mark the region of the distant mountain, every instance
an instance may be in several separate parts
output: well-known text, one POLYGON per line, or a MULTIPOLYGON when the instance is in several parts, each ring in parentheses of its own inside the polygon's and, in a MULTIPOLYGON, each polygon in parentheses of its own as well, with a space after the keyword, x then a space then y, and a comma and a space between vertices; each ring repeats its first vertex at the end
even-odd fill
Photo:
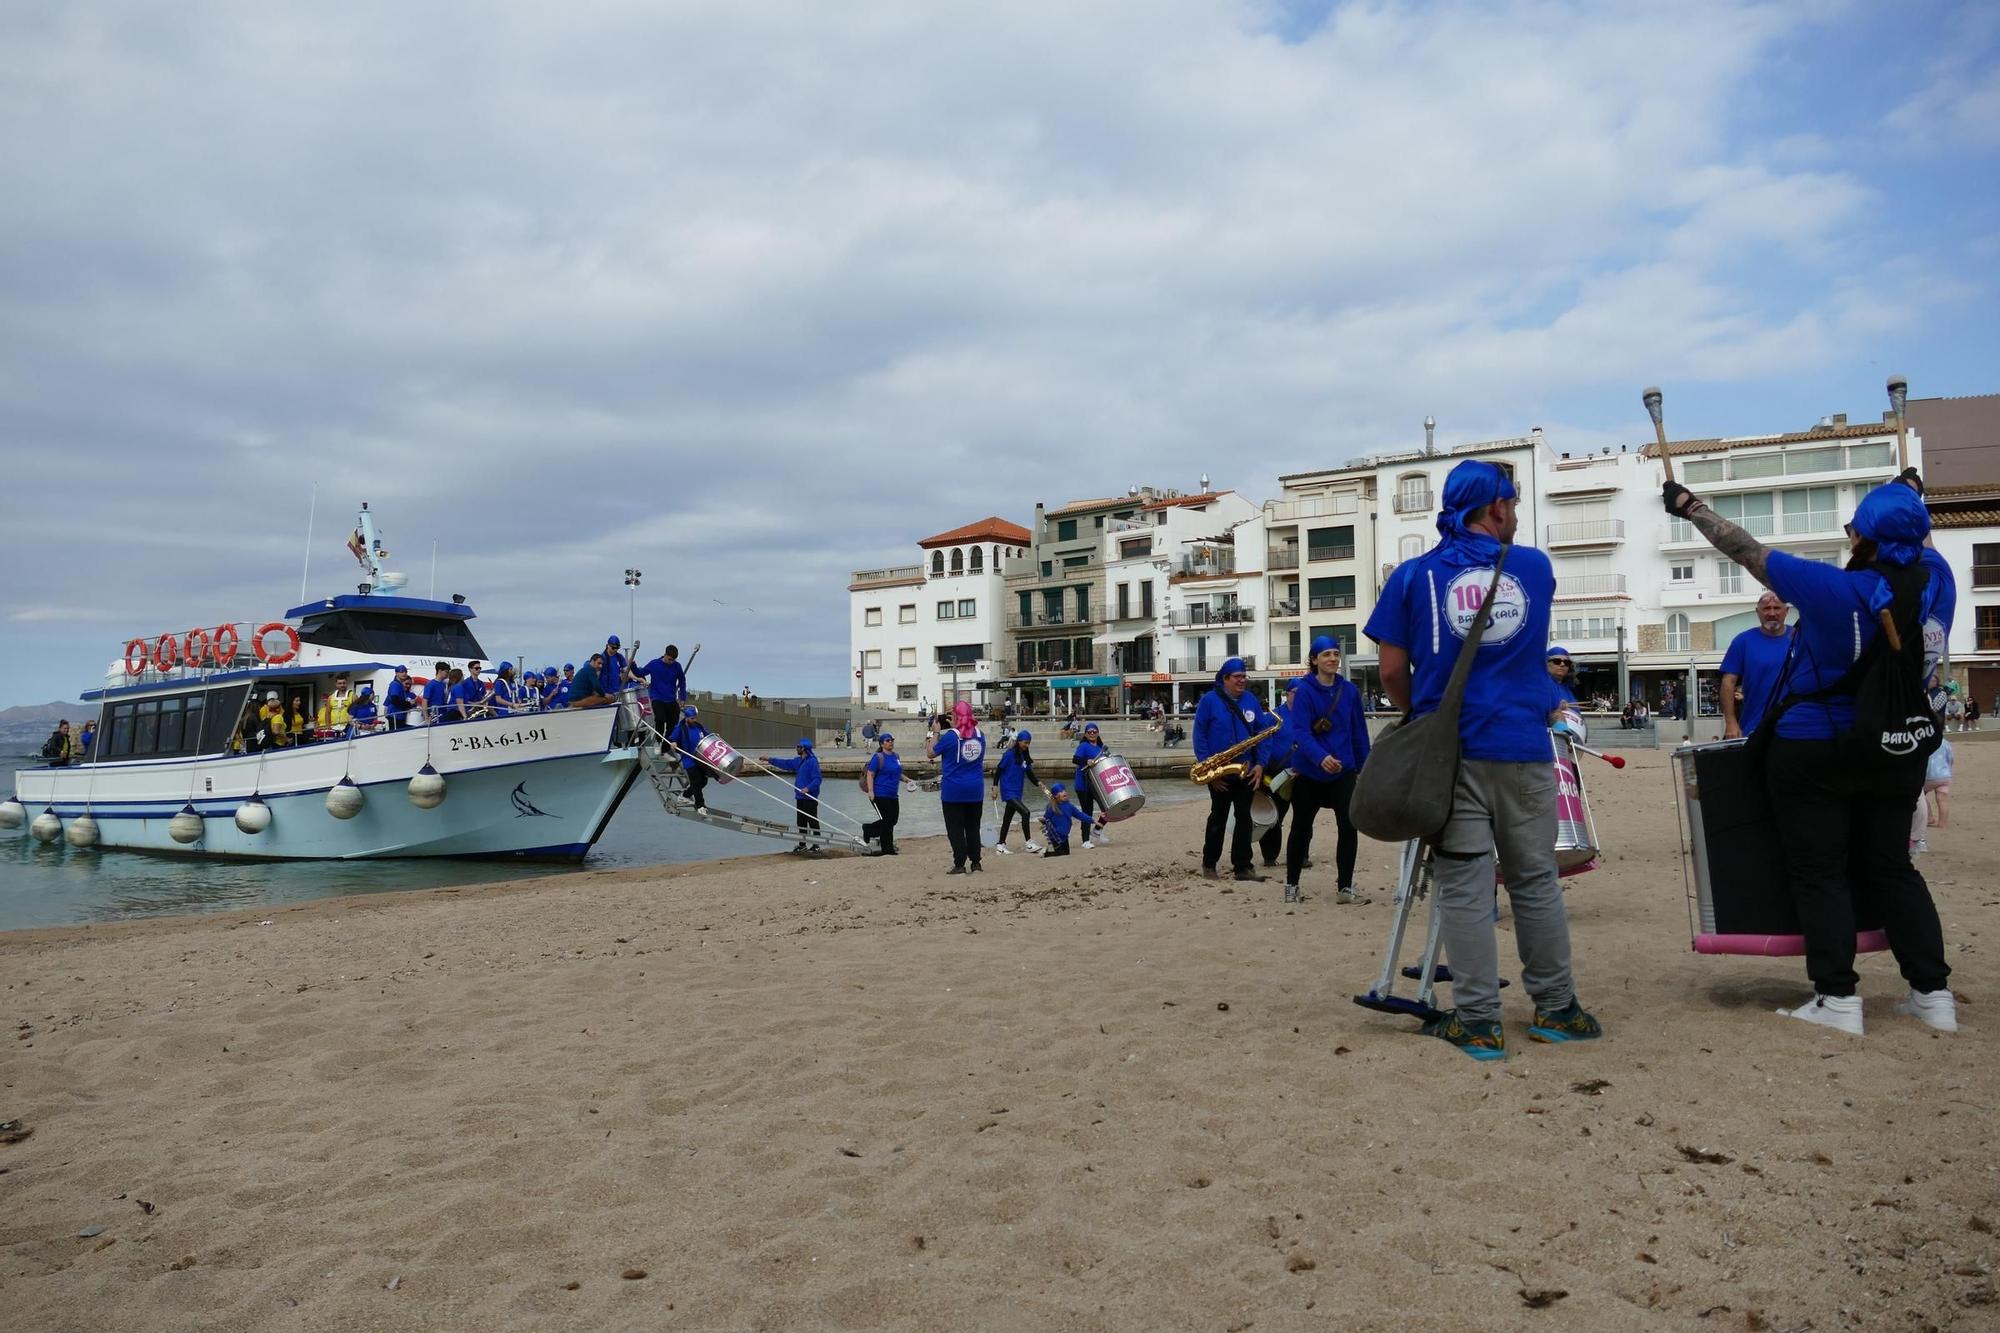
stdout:
POLYGON ((19 755, 36 751, 47 739, 59 720, 67 718, 72 722, 73 730, 79 730, 84 720, 97 717, 97 706, 82 703, 58 701, 39 705, 26 705, 0 709, 0 754, 19 755))

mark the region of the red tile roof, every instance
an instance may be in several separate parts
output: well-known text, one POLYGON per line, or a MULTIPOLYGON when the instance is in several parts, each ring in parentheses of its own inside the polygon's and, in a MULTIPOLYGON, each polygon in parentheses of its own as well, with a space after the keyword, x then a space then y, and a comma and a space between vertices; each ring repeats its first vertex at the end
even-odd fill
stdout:
POLYGON ((1984 509, 1985 510, 1949 511, 1932 514, 1932 529, 1946 528, 1950 529, 2000 526, 2000 510, 1984 509))
POLYGON ((1133 505, 1136 497, 1126 496, 1075 500, 1069 501, 1059 508, 1048 511, 1048 516, 1057 516, 1103 508, 1114 508, 1121 505, 1133 505))
MULTIPOLYGON (((1867 439, 1894 435, 1894 425, 1888 421, 1840 426, 1816 427, 1808 431, 1729 439, 1714 438, 1668 441, 1667 451, 1672 455, 1827 440, 1867 439)), ((1656 443, 1643 446, 1640 451, 1643 456, 1658 457, 1661 453, 1656 443)))
POLYGON ((997 516, 991 516, 923 539, 919 542, 920 547, 927 548, 991 540, 1014 546, 1025 546, 1031 543, 1032 535, 1026 528, 997 516))

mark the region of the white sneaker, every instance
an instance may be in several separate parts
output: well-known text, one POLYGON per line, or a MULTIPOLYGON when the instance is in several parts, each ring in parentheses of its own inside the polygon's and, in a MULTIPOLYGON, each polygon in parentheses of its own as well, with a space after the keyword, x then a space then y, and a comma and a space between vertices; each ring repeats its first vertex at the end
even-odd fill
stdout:
POLYGON ((1897 1003, 1895 1012, 1917 1018, 1935 1030, 1949 1033, 1958 1031, 1954 994, 1948 988, 1930 992, 1911 991, 1907 998, 1897 1003))
POLYGON ((1863 1017, 1862 1002, 1858 996, 1837 997, 1815 994, 1810 1002, 1789 1010, 1781 1009, 1776 1011, 1779 1015, 1829 1027, 1857 1037, 1863 1035, 1863 1017))
POLYGON ((1082 847, 1086 849, 1095 849, 1095 843, 1087 838, 1082 841, 1082 847))
POLYGON ((1025 850, 1030 853, 1039 853, 1043 850, 1040 845, 1032 841, 1028 841, 1025 845, 1025 850))
POLYGON ((1928 844, 1927 839, 1918 839, 1912 847, 1912 854, 1923 854, 1928 852, 1928 844))
POLYGON ((998 845, 994 848, 998 854, 1005 855, 1011 855, 1010 849, 1003 845, 998 845))

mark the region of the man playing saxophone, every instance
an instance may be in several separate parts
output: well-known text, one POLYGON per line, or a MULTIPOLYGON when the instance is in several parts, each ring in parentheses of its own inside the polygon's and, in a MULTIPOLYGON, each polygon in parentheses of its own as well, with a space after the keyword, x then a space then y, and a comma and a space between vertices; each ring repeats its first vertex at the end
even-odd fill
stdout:
POLYGON ((1253 832, 1249 808, 1263 776, 1255 751, 1282 724, 1248 688, 1247 668, 1241 657, 1231 657, 1223 663, 1216 677, 1216 687, 1202 697, 1195 713, 1193 743, 1197 763, 1191 772, 1197 781, 1206 781, 1211 793, 1211 809, 1206 826, 1202 860, 1205 877, 1218 879, 1224 832, 1233 812, 1234 823, 1229 844, 1235 880, 1260 883, 1264 877, 1255 873, 1252 860, 1253 832))

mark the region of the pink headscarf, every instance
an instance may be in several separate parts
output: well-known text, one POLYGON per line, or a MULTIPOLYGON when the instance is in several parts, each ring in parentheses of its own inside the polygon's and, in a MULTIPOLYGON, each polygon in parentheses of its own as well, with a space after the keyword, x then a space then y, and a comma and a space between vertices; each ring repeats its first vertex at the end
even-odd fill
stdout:
POLYGON ((959 700, 953 706, 953 728, 962 739, 970 739, 977 733, 976 718, 972 705, 964 700, 959 700))

